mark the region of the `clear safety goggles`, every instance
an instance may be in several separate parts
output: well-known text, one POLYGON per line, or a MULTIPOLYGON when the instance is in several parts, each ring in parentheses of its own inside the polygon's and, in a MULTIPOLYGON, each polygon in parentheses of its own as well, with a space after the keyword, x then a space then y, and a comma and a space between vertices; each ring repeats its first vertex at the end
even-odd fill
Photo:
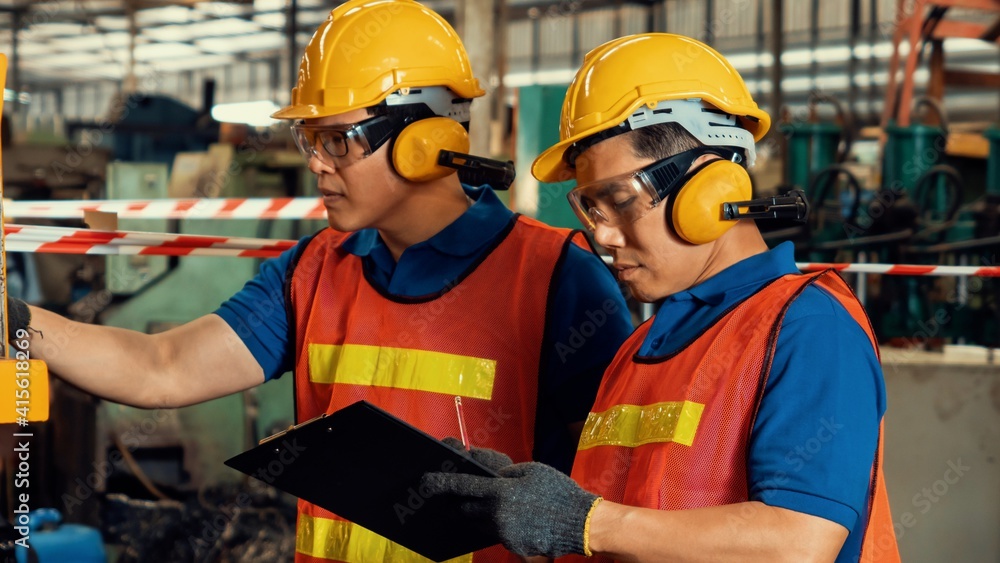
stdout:
POLYGON ((357 123, 334 125, 311 125, 299 120, 290 127, 296 145, 307 161, 315 157, 325 164, 337 168, 345 168, 371 155, 392 138, 398 131, 400 120, 387 116, 375 116, 357 123))
POLYGON ((635 171, 579 185, 568 193, 567 197, 571 206, 581 223, 590 231, 595 231, 598 226, 617 226, 630 224, 645 216, 659 204, 685 184, 689 178, 688 171, 695 159, 706 154, 714 154, 727 159, 735 156, 733 152, 710 147, 699 147, 662 159, 635 171))

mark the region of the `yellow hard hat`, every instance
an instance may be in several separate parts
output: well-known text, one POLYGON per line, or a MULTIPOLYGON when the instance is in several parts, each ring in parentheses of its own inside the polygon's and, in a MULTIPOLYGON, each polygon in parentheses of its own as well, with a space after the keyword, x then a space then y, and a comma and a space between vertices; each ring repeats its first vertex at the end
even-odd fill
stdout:
MULTIPOLYGON (((588 53, 567 92, 561 112, 560 142, 542 153, 533 163, 532 174, 541 181, 553 182, 571 179, 576 175, 564 160, 564 152, 576 142, 629 121, 635 112, 642 110, 648 116, 653 117, 658 103, 674 100, 696 100, 733 116, 731 129, 743 128, 745 139, 737 143, 727 143, 723 137, 733 136, 733 132, 716 132, 712 121, 703 122, 701 131, 689 131, 706 145, 736 144, 753 151, 753 142, 761 139, 770 127, 770 116, 758 107, 741 77, 732 65, 714 49, 689 37, 663 33, 649 33, 623 37, 604 44, 588 53)), ((643 123, 634 123, 631 128, 641 127, 643 123)))
POLYGON ((407 88, 445 86, 462 98, 474 98, 486 94, 472 74, 467 53, 456 32, 440 15, 413 0, 352 0, 337 7, 317 30, 306 47, 300 66, 297 85, 292 91, 291 104, 271 115, 276 119, 298 119, 324 117, 378 104, 395 91, 407 88))

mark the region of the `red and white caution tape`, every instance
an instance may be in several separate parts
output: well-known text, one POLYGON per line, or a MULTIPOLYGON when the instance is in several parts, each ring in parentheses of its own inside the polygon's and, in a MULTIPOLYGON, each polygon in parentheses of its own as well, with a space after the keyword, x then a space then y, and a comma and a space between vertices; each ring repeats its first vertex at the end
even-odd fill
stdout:
POLYGON ((220 198, 186 199, 122 200, 23 201, 4 201, 4 214, 9 218, 83 219, 85 211, 114 212, 122 219, 326 219, 326 211, 319 197, 302 198, 220 198))
MULTIPOLYGON (((1000 266, 947 266, 892 264, 862 263, 855 264, 849 263, 804 263, 800 262, 795 265, 802 271, 818 271, 828 269, 849 273, 870 273, 892 275, 925 276, 961 276, 1000 277, 1000 266)), ((612 264, 612 258, 608 256, 603 256, 605 263, 612 264)))
MULTIPOLYGON (((149 255, 273 257, 294 246, 297 241, 253 238, 124 231, 105 231, 59 227, 11 224, 5 226, 7 251, 16 252, 31 252, 77 254, 130 254, 149 255)), ((801 271, 814 271, 830 269, 848 273, 871 273, 891 275, 929 276, 965 276, 1000 277, 1000 266, 949 266, 860 263, 796 263, 801 271)), ((604 257, 605 262, 611 262, 610 257, 604 257)))
POLYGON ((295 241, 252 238, 121 231, 104 231, 58 227, 14 225, 5 225, 7 251, 71 254, 124 254, 147 255, 273 257, 294 246, 295 241))
POLYGON ((797 267, 803 271, 817 271, 831 268, 841 272, 854 273, 871 273, 891 275, 924 276, 963 276, 1000 277, 1000 267, 994 266, 944 266, 922 265, 862 263, 857 264, 841 263, 797 263, 797 267))

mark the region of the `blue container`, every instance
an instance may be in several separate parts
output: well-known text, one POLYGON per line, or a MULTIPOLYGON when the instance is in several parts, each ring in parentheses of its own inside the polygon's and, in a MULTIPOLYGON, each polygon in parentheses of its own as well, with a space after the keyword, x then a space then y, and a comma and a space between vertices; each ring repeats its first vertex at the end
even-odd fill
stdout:
MULTIPOLYGON (((94 528, 76 524, 62 524, 62 515, 56 509, 39 509, 29 513, 29 533, 28 544, 37 555, 39 563, 108 563, 100 532, 94 528)), ((16 556, 18 563, 28 563, 28 550, 22 547, 16 547, 16 556)))

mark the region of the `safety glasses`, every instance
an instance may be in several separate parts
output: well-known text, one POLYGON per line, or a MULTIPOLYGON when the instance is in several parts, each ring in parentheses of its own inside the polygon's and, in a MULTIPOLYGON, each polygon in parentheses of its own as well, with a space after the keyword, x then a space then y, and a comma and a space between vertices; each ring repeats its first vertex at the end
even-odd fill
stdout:
POLYGON ((357 123, 337 125, 311 125, 301 121, 294 123, 291 127, 292 136, 297 147, 306 159, 317 158, 326 165, 338 168, 344 168, 366 158, 375 152, 397 133, 402 120, 387 116, 376 116, 357 123))
POLYGON ((599 180, 578 186, 567 195, 570 204, 581 223, 592 232, 598 225, 615 226, 630 224, 645 216, 659 204, 686 183, 688 171, 696 158, 706 154, 714 154, 727 159, 733 156, 732 152, 709 147, 699 147, 662 159, 635 171, 599 180))

